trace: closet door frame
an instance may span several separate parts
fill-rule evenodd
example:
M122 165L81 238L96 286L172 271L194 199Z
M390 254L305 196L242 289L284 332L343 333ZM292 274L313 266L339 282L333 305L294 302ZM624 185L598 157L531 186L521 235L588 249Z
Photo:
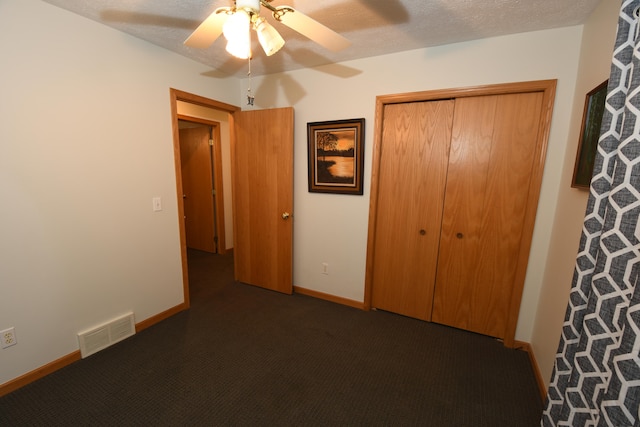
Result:
M538 92L543 94L542 106L538 136L535 152L536 157L528 190L528 198L516 273L508 310L507 326L504 335L504 346L511 348L516 347L515 336L533 232L543 173L556 89L557 80L544 80L468 87L376 96L374 140L372 168L365 281L364 308L367 310L371 309L375 248L375 237L379 184L379 178L385 105L403 103L430 101L456 98Z

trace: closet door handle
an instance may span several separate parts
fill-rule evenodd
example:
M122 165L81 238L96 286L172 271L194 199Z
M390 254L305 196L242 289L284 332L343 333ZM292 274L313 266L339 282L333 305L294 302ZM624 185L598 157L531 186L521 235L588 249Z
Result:
M458 232L456 235L456 236L458 239L462 239L464 237L463 233Z
M422 229L419 231L419 234L423 236L426 235L426 230Z

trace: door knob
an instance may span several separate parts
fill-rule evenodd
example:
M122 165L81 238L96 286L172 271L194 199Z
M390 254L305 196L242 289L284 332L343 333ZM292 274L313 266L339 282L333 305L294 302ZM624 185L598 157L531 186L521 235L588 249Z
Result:
M290 213L286 212L282 213L282 218L283 220L287 220L290 216Z
M425 235L426 234L426 230L422 229L419 231L420 236L421 235Z
M464 237L463 233L460 233L460 232L456 234L456 236L458 239L462 239Z

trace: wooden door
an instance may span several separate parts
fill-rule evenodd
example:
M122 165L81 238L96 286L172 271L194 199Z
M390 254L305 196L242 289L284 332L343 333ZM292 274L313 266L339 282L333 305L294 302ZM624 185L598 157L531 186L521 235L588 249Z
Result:
M517 271L529 196L530 183L538 149L538 136L543 94L539 92L493 96L485 96L457 99L454 118L434 298L432 321L492 336L503 338L507 327L510 303Z
M234 112L234 138L232 138L234 223L234 253L235 277L238 281L285 293L292 294L293 168L293 108Z
M377 210L375 229L375 254L373 264L373 281L372 306L382 309L425 320L430 320L441 219L454 105L452 100L385 105L384 111L383 133L379 171Z
M180 147L180 154L185 222L185 230L187 247L213 253L216 252L215 234L212 165L211 151L209 146L210 126L199 126L195 127L180 129L179 133Z

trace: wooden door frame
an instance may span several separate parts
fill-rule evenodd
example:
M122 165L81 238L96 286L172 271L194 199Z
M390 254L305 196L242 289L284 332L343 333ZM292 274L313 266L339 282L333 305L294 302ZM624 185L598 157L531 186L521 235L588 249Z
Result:
M504 336L504 345L512 349L515 345L515 335L529 256L546 155L557 81L556 79L535 81L477 86L376 96L373 157L372 164L367 251L365 275L364 306L366 310L371 309L376 224L379 186L379 176L383 130L384 110L385 105L403 103L430 101L455 98L522 93L539 92L543 94L541 117L538 133L538 142L535 153L536 159L534 163L528 193L528 199L514 284L509 306L506 330Z
M170 99L174 160L174 164L176 180L176 194L178 210L178 219L182 268L183 294L185 308L190 308L190 303L188 277L187 246L186 243L186 232L184 220L184 203L182 197L183 192L181 166L179 132L177 106L179 101L188 103L228 113L233 117L234 112L240 111L239 107L172 88L170 88ZM233 128L232 120L229 127ZM230 137L233 138L233 131Z
M178 120L205 125L211 128L211 138L213 141L211 161L213 173L213 185L215 193L214 198L214 210L215 232L217 237L216 248L216 253L223 255L226 253L224 206L224 198L222 168L222 164L220 122L184 115L178 114Z

